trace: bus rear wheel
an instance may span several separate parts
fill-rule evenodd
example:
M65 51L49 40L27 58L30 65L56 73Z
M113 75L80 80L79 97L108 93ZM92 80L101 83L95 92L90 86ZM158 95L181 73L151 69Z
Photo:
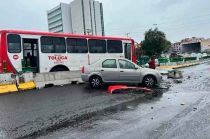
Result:
M69 69L67 67L63 66L57 66L53 68L49 71L52 72L58 72L65 71L69 71Z

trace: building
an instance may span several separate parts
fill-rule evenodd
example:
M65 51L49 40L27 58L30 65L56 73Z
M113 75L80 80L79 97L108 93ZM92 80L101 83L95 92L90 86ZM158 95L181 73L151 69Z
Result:
M103 8L102 3L92 0L75 0L69 4L66 4L62 3L58 6L52 9L47 12L48 22L48 27L50 32L60 32L77 34L92 35L104 36L105 34L104 29L104 25Z
M68 33L72 33L71 16L70 6L69 4L61 3L59 3L61 4L52 9L47 12L48 24L48 28L49 32L54 32L59 33L63 32Z
M209 54L210 50L210 38L208 39L206 39L201 42L202 50L200 51L204 52L208 52Z
M172 45L172 51L176 53L199 53L203 52L210 51L210 39L200 38L193 37L191 38L187 38L173 44Z

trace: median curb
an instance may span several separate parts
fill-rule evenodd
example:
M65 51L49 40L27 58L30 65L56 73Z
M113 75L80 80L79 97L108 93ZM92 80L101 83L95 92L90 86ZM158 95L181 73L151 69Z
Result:
M31 90L36 88L36 86L34 82L25 82L27 83L23 83L19 84L18 89L20 91Z
M9 84L7 85L0 85L0 94L4 94L13 93L18 91L18 89L16 85L17 84Z
M163 66L159 66L159 69L165 70L170 69L168 70L173 69L177 69L187 67L193 66L206 63L210 61L204 61L202 62L198 62L188 63L177 65L172 65L168 66L170 65Z
M181 69L182 68L194 66L207 63L210 62L210 60L205 60L207 61L202 61L198 62L188 63L177 65L163 65L158 67L157 70L163 75L167 75L169 72L170 71L177 69Z

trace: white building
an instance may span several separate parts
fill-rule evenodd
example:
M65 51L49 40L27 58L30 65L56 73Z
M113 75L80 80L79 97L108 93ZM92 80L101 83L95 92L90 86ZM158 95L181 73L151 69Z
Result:
M53 32L60 33L58 32L72 33L71 16L70 11L71 13L70 9L70 5L63 3L59 3L61 4L52 9L47 12L48 22L48 26L49 32Z
M104 29L103 8L101 3L97 1L91 0L75 0L69 4L64 4L62 3L58 6L47 12L48 18L48 27L50 32L58 32L71 33L78 34L93 35L97 35L101 36L105 35L104 30Z

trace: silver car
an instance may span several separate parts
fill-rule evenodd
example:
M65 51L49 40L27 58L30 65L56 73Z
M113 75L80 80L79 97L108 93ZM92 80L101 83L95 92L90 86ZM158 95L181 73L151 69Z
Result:
M126 59L120 58L107 58L109 59L104 59L100 60L92 65L84 66L81 71L81 77L84 82L89 82L91 87L93 88L97 88L101 87L102 84L117 84L115 83L122 84L131 84L129 83L135 84L139 83L138 84L142 83L144 86L148 87L152 87L161 82L162 78L161 74L156 70L145 68L143 68L130 61Z

